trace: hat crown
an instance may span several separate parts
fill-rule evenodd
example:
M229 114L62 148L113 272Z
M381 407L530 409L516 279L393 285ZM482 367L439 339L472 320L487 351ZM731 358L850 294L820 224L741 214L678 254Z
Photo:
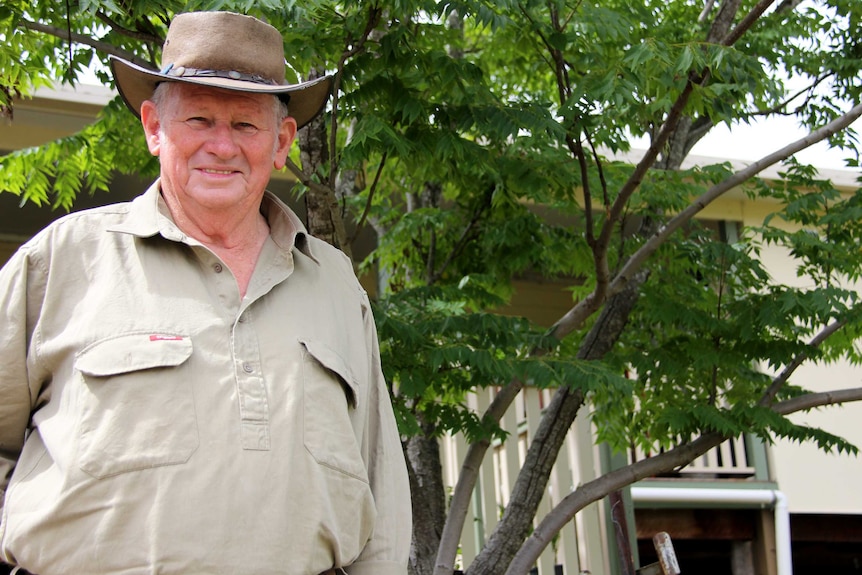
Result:
M184 69L208 70L227 74L232 73L254 76L274 85L285 85L285 62L282 36L274 27L250 16L227 12L195 12L176 15L170 25L163 48L162 57L162 69L180 70Z
M294 84L285 81L284 41L280 32L272 26L250 16L227 12L190 12L178 15L172 21L163 47L161 71L136 64L115 56L111 56L111 66L118 92L131 111L139 117L143 102L151 98L158 84L165 82L181 82L240 92L274 95L289 104L290 115L295 119L298 127L304 126L323 110L332 88L332 76L324 76Z

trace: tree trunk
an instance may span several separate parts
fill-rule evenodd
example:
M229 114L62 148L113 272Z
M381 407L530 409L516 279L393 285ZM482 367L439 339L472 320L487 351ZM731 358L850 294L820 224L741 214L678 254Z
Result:
M498 575L505 572L512 559L529 534L539 505L546 489L550 474L569 429L573 423L585 399L583 391L564 386L557 391L542 418L534 438L530 438L530 446L502 518L494 530L485 546L467 570L467 575ZM623 332L629 316L637 300L641 285L646 281L649 274L642 272L635 275L623 290L610 299L582 344L578 355L581 359L596 360L608 353Z
M310 234L342 250L348 257L352 257L352 251L348 242L340 206L333 189L334 183L328 181L327 168L330 158L327 137L326 114L320 114L298 132L302 169L307 185L305 200L307 215L307 226ZM311 71L308 80L320 77L321 72Z
M431 575L434 570L434 564L446 515L446 502L440 460L439 442L430 424L423 423L421 435L411 437L406 440L404 450L407 458L412 498L413 524L413 534L409 562L409 575Z

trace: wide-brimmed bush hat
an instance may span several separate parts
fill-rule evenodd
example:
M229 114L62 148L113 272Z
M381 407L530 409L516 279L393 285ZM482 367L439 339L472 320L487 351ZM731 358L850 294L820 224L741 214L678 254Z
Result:
M163 47L160 71L146 68L117 57L111 57L111 67L118 91L126 104L136 116L140 117L141 104L151 97L157 85L162 82L183 82L251 93L273 94L288 102L289 113L301 128L323 109L330 94L332 82L329 76L295 84L288 84L285 79L286 68L282 35L276 28L254 17L228 12L191 12L177 15L171 23Z

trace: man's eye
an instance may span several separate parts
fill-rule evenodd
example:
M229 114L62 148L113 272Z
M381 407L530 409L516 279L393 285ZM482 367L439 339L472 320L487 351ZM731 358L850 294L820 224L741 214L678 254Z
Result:
M210 126L210 122L206 118L200 117L194 117L186 119L185 122L188 126L194 129L205 129Z
M243 133L251 134L257 132L258 130L257 126L253 124L245 122L240 122L235 125L235 129Z

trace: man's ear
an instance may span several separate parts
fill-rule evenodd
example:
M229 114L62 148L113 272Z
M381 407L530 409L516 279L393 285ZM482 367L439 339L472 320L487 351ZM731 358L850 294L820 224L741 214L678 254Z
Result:
M281 170L286 164L288 155L292 144L296 136L297 130L297 125L294 118L288 116L282 122L278 133L273 163L276 170Z
M141 106L141 121L144 130L148 148L150 152L153 156L158 156L160 151L161 135L161 122L156 105L151 100L145 100Z

